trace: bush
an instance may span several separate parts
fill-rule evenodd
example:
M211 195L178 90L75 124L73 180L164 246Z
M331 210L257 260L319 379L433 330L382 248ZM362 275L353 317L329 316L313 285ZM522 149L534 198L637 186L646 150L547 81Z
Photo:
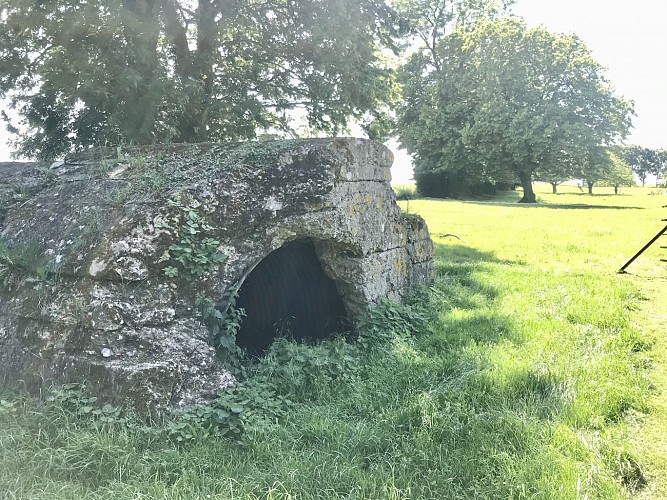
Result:
M393 187L395 194L397 200L410 200L414 199L418 197L418 193L416 187L412 185L399 185Z

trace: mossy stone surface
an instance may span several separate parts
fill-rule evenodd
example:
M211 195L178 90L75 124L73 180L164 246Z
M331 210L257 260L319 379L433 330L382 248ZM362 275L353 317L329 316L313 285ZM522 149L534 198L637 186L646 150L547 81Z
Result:
M265 256L291 241L305 238L313 243L325 273L334 281L350 318L358 318L371 305L387 297L403 298L412 288L429 280L432 269L432 245L424 220L401 213L390 187L391 152L375 142L356 139L317 139L260 143L171 145L89 151L53 164L0 164L0 235L5 259L0 270L0 373L24 381L30 386L69 381L86 382L91 389L107 399L140 407L161 407L192 404L210 399L235 380L217 356L195 305L195 296L209 297L223 308L230 295ZM179 275L171 278L165 272L187 227L187 217L206 230L192 233L212 240L223 259L213 260L191 276L184 267Z

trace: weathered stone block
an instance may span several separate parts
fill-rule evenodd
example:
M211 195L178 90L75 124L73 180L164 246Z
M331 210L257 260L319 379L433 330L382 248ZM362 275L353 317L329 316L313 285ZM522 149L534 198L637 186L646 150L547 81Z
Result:
M255 328L315 329L298 335L318 338L359 318L373 304L387 297L403 299L410 289L429 280L432 267L432 246L425 223L418 217L401 214L389 184L392 153L375 142L353 139L320 139L266 143L171 145L121 150L99 150L72 156L57 164L0 164L0 375L25 381L30 387L53 382L80 381L105 398L141 406L188 405L211 397L235 380L215 352L195 298L208 298L223 312L237 289ZM262 349L275 333L262 332L257 345ZM272 254L271 265L257 266ZM239 335L256 335L242 329ZM253 345L249 336L242 345Z

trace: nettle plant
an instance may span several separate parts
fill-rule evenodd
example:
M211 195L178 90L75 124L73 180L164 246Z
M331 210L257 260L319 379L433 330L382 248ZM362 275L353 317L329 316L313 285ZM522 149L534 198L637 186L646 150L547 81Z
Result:
M169 264L162 271L167 277L185 280L199 277L213 271L226 261L227 256L218 250L220 241L212 237L215 229L198 211L199 203L195 200L182 196L168 201L171 212L164 223L156 224L156 227L165 228L175 235L174 240L158 261ZM219 355L236 368L242 355L241 350L236 344L236 336L245 315L244 311L235 307L236 294L232 293L228 307L225 312L220 311L214 301L204 295L198 295L195 300L195 305L200 315L200 320L209 329L209 341L216 349Z
M237 294L236 292L231 295L226 311L222 312L210 298L200 295L196 297L196 306L201 316L202 323L208 328L209 334L209 341L217 350L218 354L235 367L238 367L242 354L241 348L236 343L236 336L241 326L245 313L245 309L236 307L236 300Z
M182 196L176 199L169 200L168 205L173 209L165 222L157 225L158 228L164 228L176 234L174 241L160 258L158 262L167 262L167 266L163 269L163 273L170 278L176 278L199 277L214 270L226 260L227 256L218 250L220 242L211 236L215 229L197 210L199 203L193 199L189 200Z

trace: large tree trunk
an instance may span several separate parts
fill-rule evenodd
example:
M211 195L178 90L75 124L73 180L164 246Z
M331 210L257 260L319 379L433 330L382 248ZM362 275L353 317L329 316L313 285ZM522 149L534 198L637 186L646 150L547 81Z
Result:
M162 4L162 15L165 28L165 35L170 44L171 50L174 56L174 73L183 79L190 76L194 76L192 56L188 43L187 27L182 24L182 20L177 9L178 3L174 0L165 0Z
M614 194L617 195L618 193L618 187L620 186L616 185L614 187Z
M593 193L593 187L594 183L589 181L587 181L588 189L588 194L592 195Z
M550 183L552 187L552 194L557 194L557 185L559 184L551 182L553 183Z
M532 174L529 172L520 172L519 176L523 190L523 196L519 202L520 203L536 203L536 198L532 188Z
M124 112L125 128L133 142L141 144L152 143L159 103L159 95L155 90L159 77L160 62L157 51L160 32L160 25L158 17L159 7L155 0L147 0L143 2L128 0L123 0L123 5L127 11L123 29L127 45L132 48L133 57L126 62L138 76L135 88L128 88L125 100L126 104Z
M174 72L184 82L199 85L198 91L192 94L177 126L176 140L180 142L200 142L207 139L207 126L215 78L214 67L219 38L220 25L224 20L215 21L223 11L224 0L199 0L194 11L187 16L179 10L179 0L162 0L162 13L166 36L174 56ZM196 26L196 43L192 45L188 37L188 31Z

